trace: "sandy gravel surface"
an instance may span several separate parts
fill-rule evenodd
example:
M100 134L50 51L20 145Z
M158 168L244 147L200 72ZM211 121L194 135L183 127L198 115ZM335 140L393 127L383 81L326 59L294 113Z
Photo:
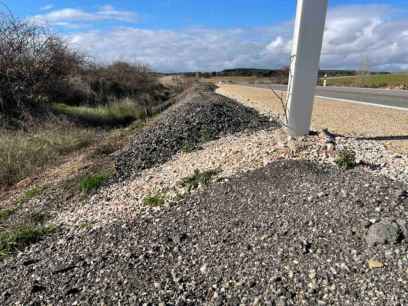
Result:
M71 211L63 212L58 218L58 223L77 225L87 222L98 224L104 224L133 218L145 210L150 210L143 202L144 197L165 194L169 202L186 193L186 189L179 185L182 179L192 175L196 169L203 171L215 169L221 170L217 178L227 178L239 173L262 167L272 161L283 158L290 151L284 144L286 137L281 130L269 130L259 131L253 134L246 134L230 135L203 145L201 150L189 153L177 153L172 160L161 165L141 172L138 177L111 185L102 189L86 203L80 207L76 207Z
M327 128L335 133L360 137L371 137L383 143L392 150L406 154L408 153L408 112L354 104L316 99L312 120L312 128L319 130L320 129ZM269 112L282 113L282 107L274 95L271 90L238 85L226 85L221 85L217 92L239 101L244 104L254 108L261 112L267 113Z
M59 214L57 222L67 225L78 225L89 223L98 226L125 220L131 220L145 211L158 210L146 206L143 201L145 197L158 195L165 196L167 203L175 202L181 196L186 194L187 190L180 185L182 179L192 175L196 169L203 171L217 169L222 170L215 179L227 180L231 177L244 173L250 170L259 169L274 161L287 158L305 160L312 160L321 163L334 165L335 155L328 150L323 137L319 136L304 137L297 140L288 140L283 129L274 130L270 129L248 134L244 133L227 136L215 141L204 144L200 150L188 153L181 152L176 155L168 162L156 167L142 171L138 177L110 185L102 189L87 202L77 207ZM384 147L376 142L365 140L356 141L352 138L337 138L337 149L352 148L356 153L357 161L363 163L362 170L376 175L383 175L395 180L408 183L408 156L399 156L389 152Z

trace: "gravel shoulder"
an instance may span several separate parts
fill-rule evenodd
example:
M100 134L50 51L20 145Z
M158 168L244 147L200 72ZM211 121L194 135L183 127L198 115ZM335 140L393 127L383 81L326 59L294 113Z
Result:
M317 98L314 107L312 122L312 128L318 130L326 128L338 134L353 136L359 138L370 138L376 140L395 152L402 154L408 154L408 112L341 102L335 102ZM282 113L282 108L280 103L270 89L256 88L247 86L225 84L219 86L218 93L239 101L245 105L252 107L263 113L273 112L274 113Z

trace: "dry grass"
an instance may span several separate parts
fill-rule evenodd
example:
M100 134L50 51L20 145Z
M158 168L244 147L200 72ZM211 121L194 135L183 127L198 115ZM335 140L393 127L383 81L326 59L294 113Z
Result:
M89 145L94 141L96 136L95 131L71 127L65 127L62 126L45 129L41 129L35 132L28 133L19 131L20 132L0 131L0 185L11 185L41 170L46 166L55 164L62 156Z

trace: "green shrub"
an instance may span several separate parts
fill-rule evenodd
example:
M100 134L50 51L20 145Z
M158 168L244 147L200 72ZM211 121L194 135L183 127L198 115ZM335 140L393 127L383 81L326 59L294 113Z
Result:
M201 185L206 186L210 183L212 178L217 175L222 171L219 169L210 170L202 172L200 170L196 169L195 169L193 175L182 179L181 184L184 188L185 186L189 192L192 190L196 189Z
M27 246L33 243L40 241L43 237L52 233L56 230L56 226L22 226L8 231L0 232L0 258L8 255L18 250L21 250Z
M335 162L337 165L339 167L343 169L350 169L355 167L356 165L356 154L353 150L347 149L343 149L339 151L338 150L336 157Z
M80 190L85 193L89 193L97 189L105 182L110 178L110 175L104 174L98 174L96 175L86 176L80 180Z

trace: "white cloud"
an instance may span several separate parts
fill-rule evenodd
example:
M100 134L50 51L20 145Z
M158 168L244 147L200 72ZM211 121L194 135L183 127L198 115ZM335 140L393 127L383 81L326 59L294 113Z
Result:
M36 15L31 18L31 21L40 24L45 24L53 26L65 26L69 27L73 24L84 23L84 24L97 21L112 21L131 22L135 22L139 19L136 13L128 11L122 11L114 9L111 5L107 5L100 7L96 12L88 12L80 9L68 8L63 8L65 9L51 11L45 14Z
M255 67L272 68L288 64L292 37L292 21L272 27L245 29L210 29L206 28L179 30L148 30L129 27L116 28L105 31L94 30L69 35L68 39L79 48L88 52L99 61L108 62L120 59L143 62L160 71L181 71L202 70L211 71L237 67ZM382 5L365 5L363 6L344 6L331 9L328 16L323 47L322 68L331 68L358 69L363 59L368 58L371 70L395 70L408 69L408 20L393 18L393 8ZM49 20L64 21L74 17L78 19L87 18L82 11L59 11L59 18L50 14ZM100 14L91 14L94 19L101 15L105 18L119 18L112 7L106 6L99 9Z
M50 4L46 5L40 8L40 10L45 11L51 10L54 6L53 4Z

